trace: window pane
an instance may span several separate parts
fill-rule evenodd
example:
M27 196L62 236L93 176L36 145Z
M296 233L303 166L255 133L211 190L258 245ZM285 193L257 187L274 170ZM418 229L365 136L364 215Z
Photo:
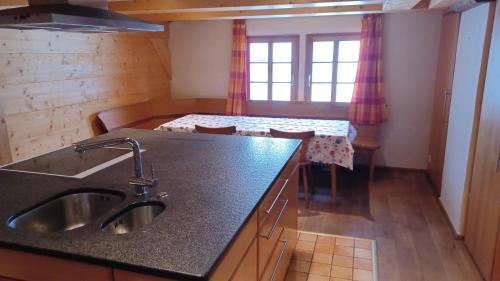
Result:
M355 81L357 69L357 63L339 63L338 65L337 78L337 82L341 82L352 83Z
M268 64L266 63L251 63L250 66L250 81L255 82L267 82L268 80Z
M291 83L273 83L272 87L272 99L278 101L290 101L291 97Z
M311 87L311 101L320 102L330 102L331 100L331 84L327 83L321 84L313 83Z
M332 64L330 63L313 63L312 70L312 82L331 82L332 78Z
M345 61L358 61L359 59L360 41L340 41L339 44L339 60L340 62Z
M292 60L292 43L290 42L283 42L281 43L273 43L273 62L291 62Z
M268 87L267 83L250 83L250 99L253 100L267 100L268 98Z
M268 43L250 43L250 62L267 62L268 60Z
M333 60L333 50L334 46L333 41L328 41L324 42L313 42L313 62L332 62Z
M354 84L337 84L336 93L336 102L351 102L354 86Z
M291 64L289 63L276 63L278 64L273 64L273 74L272 72L273 78L273 82L291 82Z

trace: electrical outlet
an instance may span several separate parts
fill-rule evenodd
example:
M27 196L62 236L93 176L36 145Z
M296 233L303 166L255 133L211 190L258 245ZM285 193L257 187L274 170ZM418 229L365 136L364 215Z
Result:
M428 154L427 160L429 164L430 163L432 162L432 155Z

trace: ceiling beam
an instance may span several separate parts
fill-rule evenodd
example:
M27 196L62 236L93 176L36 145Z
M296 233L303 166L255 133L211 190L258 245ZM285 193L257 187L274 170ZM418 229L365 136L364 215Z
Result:
M288 9L297 8L311 8L359 5L382 3L383 0L215 0L211 1L203 0L143 0L141 1L135 1L116 3L110 3L110 9L125 14L149 14L187 12L211 12L257 10Z
M279 9L263 10L239 10L208 12L193 12L171 13L149 14L134 15L134 17L144 20L155 22L182 21L193 20L206 20L229 19L271 18L289 17L310 16L321 16L347 14L357 14L382 13L382 4L368 4L366 5L338 6L328 7L306 8Z
M457 0L430 0L429 8L447 8L461 1Z
M385 0L383 6L383 10L388 11L406 10L410 10L415 8L419 8L423 7L422 2L428 2L425 0Z
M0 10L3 9L19 7L28 6L28 0L0 0ZM131 1L133 0L107 0L110 2L116 2Z

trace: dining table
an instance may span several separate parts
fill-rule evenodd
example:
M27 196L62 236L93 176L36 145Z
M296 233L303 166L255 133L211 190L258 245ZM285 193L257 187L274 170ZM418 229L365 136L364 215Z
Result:
M335 120L292 118L262 117L248 116L234 116L214 115L190 114L158 126L157 130L172 132L181 132L196 133L195 125L214 128L236 126L236 135L246 136L271 137L270 133L270 129L291 132L297 132L314 131L315 135L309 142L307 153L307 160L316 163L325 164L330 166L331 179L331 191L333 203L337 201L337 165L352 170L353 170L353 163L354 151L352 143L356 136L356 131L349 121L343 120Z

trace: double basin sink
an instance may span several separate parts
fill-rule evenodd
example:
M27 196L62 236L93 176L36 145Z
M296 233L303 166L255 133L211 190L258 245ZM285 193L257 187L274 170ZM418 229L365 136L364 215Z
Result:
M126 199L126 194L116 191L100 189L88 189L76 189L61 193L44 201L13 216L7 222L8 226L15 229L47 233L67 231L75 229L96 221L102 216L110 211ZM130 204L126 207L112 214L100 224L100 230L114 234L126 234L138 230L152 222L154 218L164 211L165 207L164 203L157 201L138 201Z

